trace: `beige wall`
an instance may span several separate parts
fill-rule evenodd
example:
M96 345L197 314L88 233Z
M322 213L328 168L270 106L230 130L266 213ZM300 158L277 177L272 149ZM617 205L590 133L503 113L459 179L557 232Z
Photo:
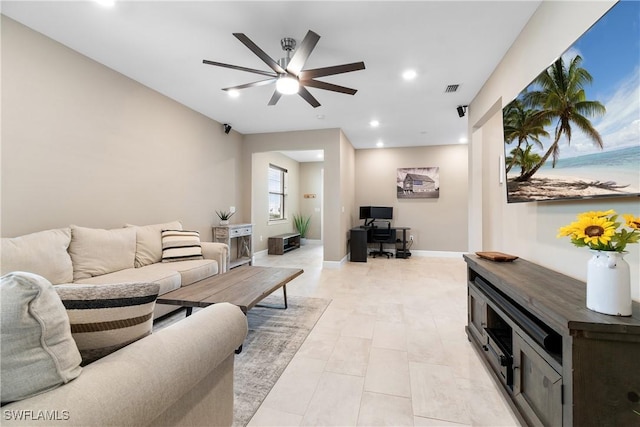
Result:
M233 219L250 219L240 197L243 185L240 163L241 136L235 132L225 136L221 125L7 18L2 15L2 111L1 218L2 236L10 237L40 230L74 224L93 227L121 227L124 223L147 224L180 219L186 228L200 230L204 240L211 240L211 225L216 222L214 210L236 206L240 214Z
M324 203L324 212L325 218L341 218L342 195L341 185L341 136L342 132L338 129L325 129L323 130L283 132L245 135L243 140L242 161L245 180L252 183L251 157L255 153L284 150L313 150L320 149L324 150L324 177L323 186L325 194ZM325 227L324 234L324 262L340 262L346 257L346 237L339 227ZM243 194L243 204L250 207L252 197L251 190ZM346 139L345 145L351 145Z
M543 2L521 34L469 107L469 120L472 145L469 156L470 176L475 177L470 182L470 250L499 250L517 255L581 280L586 280L586 263L591 255L587 249L574 247L566 238L561 240L556 238L558 228L571 222L577 213L592 210L615 210L640 216L640 205L637 198L619 199L603 199L560 202L507 204L504 184L499 184L497 177L498 159L503 153L501 107L512 99L541 71L552 62L616 2L613 1L593 2ZM629 254L625 258L631 266L632 296L640 301L639 245L628 245Z
M268 249L268 237L291 232L295 230L292 219L292 215L298 212L300 204L299 176L299 162L277 152L266 152L264 153L254 153L252 157L252 178L251 221L254 226L253 236L254 252ZM268 172L270 163L287 170L287 194L285 198L285 215L286 219L281 221L269 222L268 205Z
M319 240L322 234L322 216L323 192L322 185L324 162L306 162L300 164L299 199L300 197L299 210L302 215L311 217L307 238ZM304 194L314 194L316 198L304 198Z
M355 179L356 208L362 205L387 206L394 206L394 225L411 227L411 234L415 237L412 249L430 251L466 251L468 246L467 237L467 205L468 201L467 152L467 145L449 145L445 146L356 150L356 175ZM440 197L436 199L398 199L396 193L397 168L428 167L439 166L440 182ZM363 224L356 210L352 219L352 226Z

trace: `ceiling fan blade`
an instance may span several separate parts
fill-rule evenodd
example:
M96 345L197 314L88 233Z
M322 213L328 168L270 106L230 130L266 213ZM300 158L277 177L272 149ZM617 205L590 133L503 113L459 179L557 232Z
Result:
M306 62L311 53L320 39L319 35L312 31L308 31L306 35L300 45L296 50L287 67L287 71L292 74L296 76L300 73Z
M277 101L278 102L282 95L278 90L275 90L268 104L270 106L276 105Z
M300 82L301 85L312 87L346 94L353 95L357 92L357 90L325 82L321 81L313 80L305 80Z
M321 105L304 86L300 86L298 93L301 97L305 99L309 104L315 108L316 108Z
M236 86L224 88L222 90L226 91L243 89L253 87L258 87L274 83L278 80L275 78L270 78L272 79L268 79L254 82Z
M320 68L308 70L301 71L298 77L302 80L308 80L313 78L326 76L350 72L365 69L365 65L364 62L356 62L358 63L353 63L334 66Z
M282 74L286 72L281 66L252 41L243 33L233 33L234 36L239 40L255 54L264 62L275 72L279 74Z
M233 65L218 62L207 60L203 60L204 64L212 65L237 70L249 72L273 77L277 77L277 74L270 72L249 68Z

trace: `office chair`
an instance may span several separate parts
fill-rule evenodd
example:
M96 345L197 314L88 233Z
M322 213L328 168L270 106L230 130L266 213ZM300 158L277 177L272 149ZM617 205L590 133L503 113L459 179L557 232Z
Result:
M394 243L395 239L393 231L390 226L390 222L387 222L387 227L376 227L371 230L371 238L372 242L380 244L379 250L370 252L370 253L374 258L378 255L386 255L388 259L393 256L393 253L388 251L384 251L383 246L384 243Z

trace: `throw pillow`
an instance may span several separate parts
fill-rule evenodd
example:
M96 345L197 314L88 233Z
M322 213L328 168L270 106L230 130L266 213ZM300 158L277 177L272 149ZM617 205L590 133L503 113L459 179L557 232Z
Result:
M162 230L162 262L170 262L203 259L202 250L198 231L174 230Z
M124 284L96 285L59 285L55 288L67 312L71 326L71 333L76 343L82 357L82 366L99 359L125 346L150 334L153 326L153 315L156 299L159 292L159 285L154 283L126 283Z
M71 225L71 239L69 250L73 264L73 281L84 279L134 267L136 244L136 231L132 228L124 228L109 230L88 228Z
M55 388L76 378L81 372L81 358L76 345L72 337L68 318L64 307L50 282L41 276L24 272L14 272L0 278L0 300L1 304L0 317L0 368L1 400L2 404L27 398Z
M171 229L172 230L182 230L182 224L178 221L174 221L168 223L143 226L138 226L127 224L124 227L133 227L136 231L136 243L135 266L137 268L152 264L161 262L162 258L162 239L161 234L163 230Z
M1 245L1 269L0 274L7 274L14 271L24 271L33 273L44 277L53 284L68 283L73 280L73 268L71 258L67 251L71 238L71 228L62 228L43 231L13 238L2 238Z

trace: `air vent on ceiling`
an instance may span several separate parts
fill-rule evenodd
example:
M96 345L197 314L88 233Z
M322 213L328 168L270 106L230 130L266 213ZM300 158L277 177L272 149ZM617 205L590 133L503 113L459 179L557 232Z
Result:
M453 85L448 85L445 90L445 93L449 93L456 92L460 85L458 84L451 84Z

